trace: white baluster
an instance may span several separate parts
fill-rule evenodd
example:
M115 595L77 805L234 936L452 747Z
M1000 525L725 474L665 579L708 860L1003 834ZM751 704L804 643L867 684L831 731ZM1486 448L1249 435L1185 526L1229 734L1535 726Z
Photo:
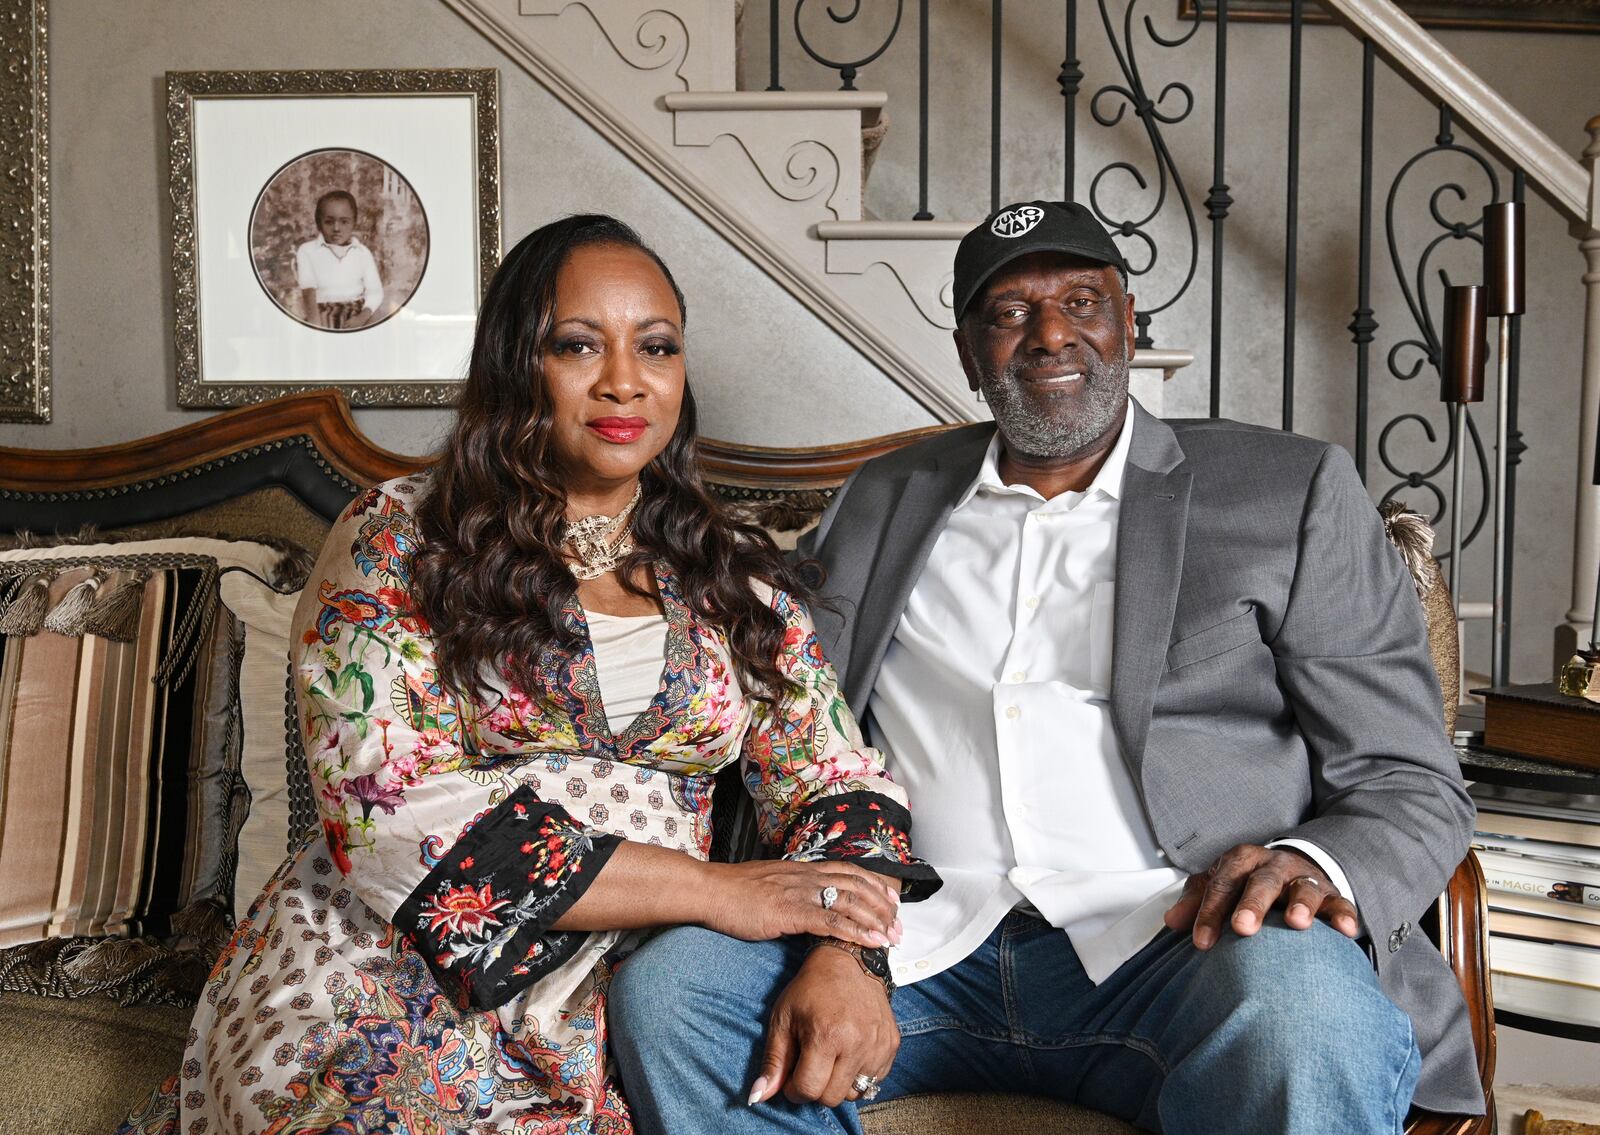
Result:
M1587 223L1572 226L1587 264L1583 279L1586 291L1578 477L1571 609L1567 612L1565 625L1557 629L1557 654L1569 654L1573 645L1586 645L1595 617L1596 581L1600 568L1600 488L1594 485L1598 420L1600 416L1600 115L1586 124L1591 140L1582 157L1590 180L1587 201Z

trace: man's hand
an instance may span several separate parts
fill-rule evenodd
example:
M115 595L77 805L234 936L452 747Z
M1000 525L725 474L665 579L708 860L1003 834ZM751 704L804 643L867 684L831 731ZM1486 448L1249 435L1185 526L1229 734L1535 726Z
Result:
M1209 870L1189 877L1179 900L1165 912L1165 924L1172 930L1192 929L1193 942L1198 949L1207 950L1217 941L1225 920L1240 937L1257 933L1269 909L1285 904L1285 923L1294 930L1308 929L1319 916L1352 940L1359 935L1359 919L1352 903L1340 894L1316 863L1293 849L1238 845L1223 854Z
M831 1108L858 1096L852 1083L862 1073L880 1080L887 1078L900 1042L892 1008L880 981L864 972L854 957L839 949L819 945L807 956L798 974L780 996L770 1016L761 1068L748 1100L751 1106L774 1097L780 1089L794 1103L814 1101Z

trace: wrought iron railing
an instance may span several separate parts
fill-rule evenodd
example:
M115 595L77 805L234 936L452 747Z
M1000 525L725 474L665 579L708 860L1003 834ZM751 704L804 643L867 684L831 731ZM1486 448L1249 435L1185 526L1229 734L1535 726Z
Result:
M1177 32L1163 31L1151 16L1155 0L1093 0L1113 68L1100 75L1087 73L1080 55L1079 0L1060 0L1066 51L1054 81L1062 97L1062 197L1084 201L1120 240L1133 277L1145 277L1136 318L1137 347L1154 347L1158 323L1197 287L1203 239L1196 200L1169 136L1210 103L1211 160L1203 206L1209 239L1209 413L1220 416L1228 345L1224 325L1228 222L1235 204L1228 181L1228 0L1184 0ZM1354 458L1361 474L1384 501L1400 495L1440 527L1472 497L1481 502L1470 517L1462 516L1466 547L1483 537L1490 494L1490 455L1470 414L1465 437L1456 436L1452 417L1417 376L1438 371L1443 362L1435 299L1444 282L1431 272L1440 245L1481 241L1481 207L1501 200L1504 180L1483 152L1458 138L1450 108L1440 106L1436 138L1399 167L1384 196L1383 236L1403 307L1380 318L1373 305L1376 49L1364 38L1360 66L1361 112L1358 200L1348 205L1356 225L1356 305L1350 322L1355 386ZM780 58L787 33L816 66L835 72L841 89L854 89L868 67L887 58L906 24L915 22L917 59L917 220L930 220L930 3L919 0L913 22L903 0L768 0L770 89L781 91ZM1291 0L1287 29L1288 83L1283 270L1282 427L1295 428L1304 21L1304 0ZM969 202L969 220L991 210L1006 196L1003 102L1005 2L990 0L988 202ZM1427 213L1438 230L1414 258L1402 246L1401 190L1428 172L1442 154L1466 161L1485 176L1471 191L1459 180L1441 180L1428 195ZM1511 324L1506 552L1502 618L1509 627L1517 465L1526 447L1517 427L1520 318ZM1428 393L1378 425L1374 447L1371 356L1381 325L1406 328L1387 350L1386 371L1391 380ZM1208 24L1214 58L1212 89L1199 94L1185 82L1152 80L1148 60L1201 40ZM1140 156L1119 155L1094 170L1079 170L1083 116L1107 131L1130 119L1142 136ZM877 28L857 50L824 52L815 45L820 32L870 24ZM1458 450L1464 447L1477 484L1458 502L1443 486ZM1524 200L1526 178L1513 167L1508 180L1512 200ZM1494 671L1508 672L1511 640L1505 636ZM1048 0L1030 0L1028 16L1035 21ZM825 81L810 73L801 85L814 87ZM1163 263L1158 291L1151 271ZM1161 333L1170 340L1175 329L1163 323Z

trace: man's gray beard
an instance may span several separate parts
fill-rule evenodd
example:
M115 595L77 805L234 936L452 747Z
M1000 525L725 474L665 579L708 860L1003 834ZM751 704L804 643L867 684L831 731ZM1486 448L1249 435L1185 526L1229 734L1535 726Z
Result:
M1018 375L1024 368L1019 364L1009 364L999 376L982 372L979 383L1008 449L1022 456L1038 458L1073 458L1103 436L1125 413L1128 388L1128 359L1125 353L1121 359L1087 361L1085 368L1086 395L1081 412L1064 419L1040 413L1030 405Z

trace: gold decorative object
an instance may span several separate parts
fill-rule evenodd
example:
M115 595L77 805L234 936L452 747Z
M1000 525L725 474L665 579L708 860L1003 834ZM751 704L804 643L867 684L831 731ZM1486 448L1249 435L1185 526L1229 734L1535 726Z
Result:
M1525 1113L1523 1129L1525 1135L1600 1135L1600 1126L1580 1122L1555 1119L1546 1119L1539 1111L1530 1109Z
M450 244L460 269L452 279L471 277L472 296L458 295L465 282L451 290L449 315L423 314L434 325L470 329L479 302L500 259L501 217L498 73L494 68L171 72L166 75L166 114L168 128L178 404L187 407L243 406L317 388L342 390L352 406L444 407L453 403L461 376L404 371L417 360L379 336L399 334L400 320L372 320L370 326L314 332L311 339L293 339L295 319L273 307L259 326L217 337L216 312L228 310L243 293L225 290L241 286L225 272L222 280L202 279L202 264L214 266L214 256L201 247L219 206L201 207L236 178L232 169L208 169L218 159L197 151L196 105L206 104L208 114L221 114L229 107L273 100L288 110L307 100L348 99L350 112L381 116L394 98L467 96L471 101L472 137L465 148L472 165L464 193L419 194L421 209L435 221L441 208L470 214L472 245ZM227 374L223 361L261 355L264 343L282 359L298 360L316 351L318 373ZM348 373L339 369L351 353L334 350L332 341L353 334L368 351L385 342L382 373ZM361 154L387 166L387 157L366 152L360 141L328 141L325 129L318 140L280 145L284 165L322 150ZM432 245L423 254L432 295L440 283L436 258L445 246ZM226 224L248 227L249 218L236 216L230 200ZM259 261L246 293L262 280ZM249 298L272 305L269 293ZM316 237L307 215L305 236ZM259 250L246 247L247 265ZM250 246L249 230L238 244Z
M572 559L568 566L575 578L582 581L593 580L614 570L634 549L629 521L642 497L642 482L627 503L615 517L604 515L591 515L569 523L564 532L563 545L571 550Z
M1561 669L1557 683L1559 692L1567 696L1583 698L1600 704L1600 657L1587 652L1577 652Z
M47 31L48 0L0 0L0 52L4 62L0 75L0 164L7 173L0 180L0 213L7 221L0 229L0 372L0 421L49 422L51 409L50 356L51 315Z

